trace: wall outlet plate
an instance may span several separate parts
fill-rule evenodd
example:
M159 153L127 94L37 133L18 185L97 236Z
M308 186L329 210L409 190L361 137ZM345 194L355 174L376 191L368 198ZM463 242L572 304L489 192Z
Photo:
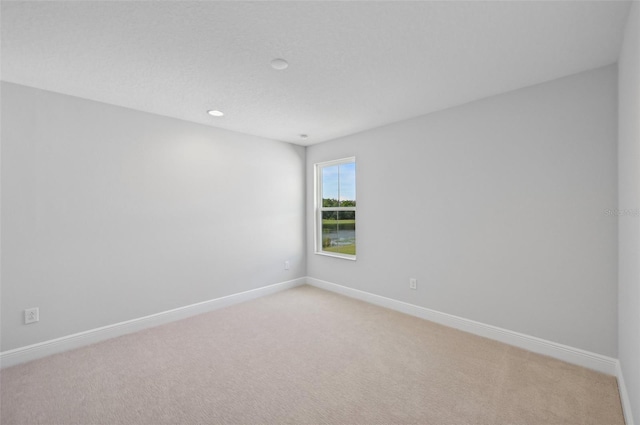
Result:
M34 323L39 321L39 308L34 308L24 309L24 318L25 324L27 324Z
M417 279L413 278L410 278L409 283L409 288L412 289L417 290Z

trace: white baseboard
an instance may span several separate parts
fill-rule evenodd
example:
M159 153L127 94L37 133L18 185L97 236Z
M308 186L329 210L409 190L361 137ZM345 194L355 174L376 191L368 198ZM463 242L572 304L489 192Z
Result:
M631 416L631 407L619 360L542 339L437 311L313 278L308 277L296 279L226 296L115 324L7 351L0 353L0 367L4 368L105 340L229 306L254 299L307 283L313 286L367 302L437 323L555 358L574 364L616 376L618 383L622 405L627 425L635 425Z
M618 360L605 356L550 341L456 316L392 299L309 277L305 280L310 285L397 311L467 332L498 341L544 355L611 375L616 375Z
M631 404L627 390L620 362L617 359L616 364L616 376L618 383L619 392L625 420L626 425L634 425L634 423L632 415Z
M305 277L283 282L206 301L115 324L78 333L7 351L0 353L0 367L4 368L40 358L53 354L70 350L126 334L204 313L264 296L301 285L305 283Z

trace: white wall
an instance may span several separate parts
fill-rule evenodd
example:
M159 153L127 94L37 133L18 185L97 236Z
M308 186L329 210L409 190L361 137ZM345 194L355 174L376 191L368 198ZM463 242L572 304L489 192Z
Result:
M629 16L619 62L619 150L618 154L619 166L619 294L619 357L626 387L632 407L633 416L636 421L640 420L640 4L634 2Z
M304 148L21 86L2 83L2 351L7 350L295 278L305 276L304 227ZM22 309L39 306L41 318L38 324L22 325ZM284 260L291 260L291 270L284 271Z
M617 208L616 183L616 112L617 68L612 65L314 146L307 149L307 262L308 276L617 358L617 216L606 213ZM313 163L355 155L357 163L358 239L356 262L313 254ZM418 279L418 291L407 288L410 276Z

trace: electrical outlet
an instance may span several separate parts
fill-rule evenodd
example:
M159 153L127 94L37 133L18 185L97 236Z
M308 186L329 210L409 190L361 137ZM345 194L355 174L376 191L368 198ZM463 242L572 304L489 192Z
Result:
M290 263L289 261L285 261L284 264L284 268L285 270L289 270L290 268Z
M24 309L24 318L25 324L29 324L31 323L38 322L39 320L39 308L34 308Z
M417 290L417 279L415 278L410 278L409 281L409 288L415 290Z

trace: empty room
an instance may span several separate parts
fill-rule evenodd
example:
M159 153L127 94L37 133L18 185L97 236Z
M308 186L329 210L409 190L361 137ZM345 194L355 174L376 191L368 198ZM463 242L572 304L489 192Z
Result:
M640 1L0 1L1 192L0 337L0 421L1 425L236 424L632 425L640 420Z

